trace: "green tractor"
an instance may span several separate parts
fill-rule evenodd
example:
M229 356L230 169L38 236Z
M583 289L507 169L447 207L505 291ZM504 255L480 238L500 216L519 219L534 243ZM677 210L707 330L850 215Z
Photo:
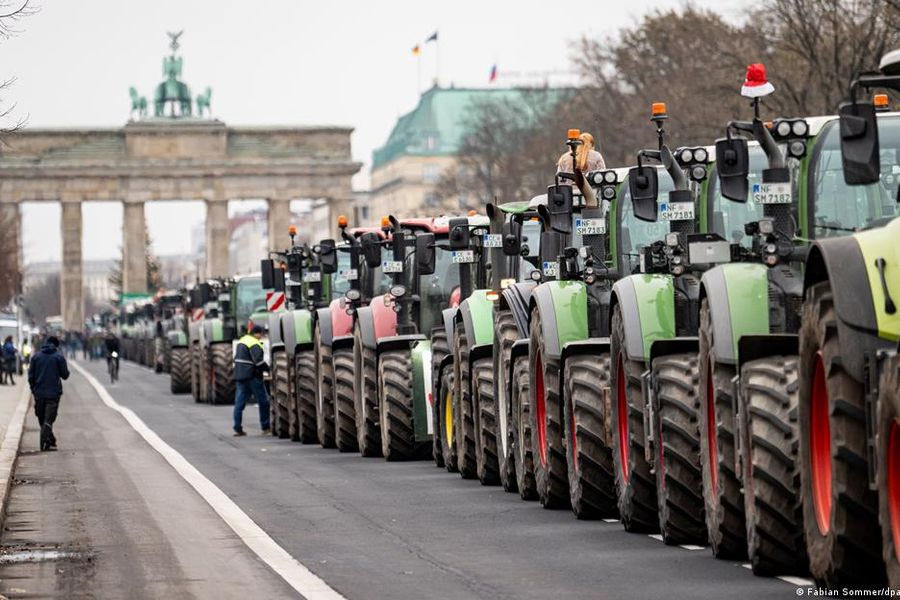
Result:
M170 391L174 394L190 393L191 387L190 351L188 332L188 326L192 313L192 308L188 294L185 289L179 296L181 301L180 306L170 307L168 315L164 320L165 338L167 361L167 368L170 378Z
M900 113L876 114L878 103L887 109L888 97L876 96L877 102L857 102L858 88L900 90L900 51L883 56L879 73L862 74L851 84L851 100L840 107L839 120L820 133L809 170L808 221L815 226L828 226L810 249L805 265L802 322L799 334L799 467L804 533L812 576L822 585L834 588L848 586L881 587L886 577L891 590L900 587L900 343L900 228L897 166L900 162ZM839 237L857 228L864 231Z
M270 310L268 318L268 346L271 357L272 409L273 435L307 443L320 443L326 447L334 447L332 412L329 428L326 411L318 411L318 379L316 375L316 355L313 332L316 310L329 303L331 294L331 274L335 271L337 258L333 240L323 240L313 246L295 244L296 228L290 227L291 246L283 252L271 254L276 258L262 260L263 288L274 290L268 302ZM283 270L275 266L275 260L287 267L287 280Z
M230 403L234 401L233 361L234 345L253 323L266 323L265 298L259 275L248 275L230 279L220 279L202 283L195 290L195 295L192 299L203 305L203 319L192 323L189 329L189 340L191 344L192 386L195 401L216 404Z

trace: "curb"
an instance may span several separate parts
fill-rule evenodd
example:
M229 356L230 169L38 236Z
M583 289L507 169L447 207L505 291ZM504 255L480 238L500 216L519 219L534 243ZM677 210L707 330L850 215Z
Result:
M31 401L31 395L27 384L23 386L21 395L3 440L0 446L0 527L5 521L8 500L20 446L24 431L24 424Z

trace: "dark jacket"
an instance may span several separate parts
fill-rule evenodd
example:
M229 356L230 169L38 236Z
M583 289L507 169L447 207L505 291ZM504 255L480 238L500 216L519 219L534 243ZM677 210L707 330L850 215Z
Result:
M240 338L235 350L233 379L236 381L244 381L249 380L255 377L261 377L263 372L270 370L264 360L263 343L251 335L247 334Z
M2 352L0 352L0 355L5 362L9 365L15 365L15 361L17 352L15 345L11 342L5 342L2 347Z
M59 398L62 394L62 385L61 380L69 378L69 372L66 360L53 344L45 343L39 352L32 357L28 372L29 385L35 398Z

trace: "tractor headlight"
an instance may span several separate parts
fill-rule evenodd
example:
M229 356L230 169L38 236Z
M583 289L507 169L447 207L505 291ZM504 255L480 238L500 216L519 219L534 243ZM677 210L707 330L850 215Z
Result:
M806 146L804 142L800 140L795 140L789 144L788 148L790 155L796 158L800 158L804 155L806 150Z
M769 219L761 219L758 223L758 229L761 234L768 235L774 233L774 224L773 220Z
M612 184L616 183L617 179L616 171L606 171L603 176L604 183Z
M773 243L769 243L765 245L765 252L768 254L772 254L776 253L777 249L776 245Z
M779 121L776 127L776 133L781 137L787 137L791 132L792 128L790 122L786 121Z
M766 265L771 267L776 265L777 264L779 259L777 254L770 254L765 257L765 261Z
M693 161L694 157L693 151L689 149L686 149L682 151L680 156L682 163L687 164Z
M530 274L530 277L533 281L538 282L541 280L541 272L538 270L532 270Z
M673 247L677 247L679 242L679 237L677 232L671 232L666 234L665 238L665 242L666 246Z
M691 170L691 177L695 180L700 181L704 179L706 175L706 168L701 165L695 165Z
M349 289L345 294L345 299L352 301L358 301L361 296L360 291L356 289Z
M791 129L794 135L802 137L807 135L809 128L807 123L803 120L798 120L793 122Z
M682 263L682 257L680 255L676 255L671 258L673 265L681 265Z
M405 286L400 285L390 288L390 295L396 298L400 298L404 296L406 292Z
M589 274L584 277L584 280L587 285L591 285L595 283L596 279L595 275L591 274Z
M682 265L677 265L672 268L672 274L676 276L679 276L684 273L684 266Z
M700 162L706 162L708 158L708 151L704 148L699 148L694 151L694 157L695 161Z
M601 195L604 199L608 200L612 200L615 196L615 188L611 186L607 186L603 188Z

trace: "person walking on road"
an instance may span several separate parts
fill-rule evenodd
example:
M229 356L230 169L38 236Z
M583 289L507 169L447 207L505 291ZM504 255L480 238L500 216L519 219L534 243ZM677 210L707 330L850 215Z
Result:
M244 335L238 342L235 353L233 375L236 385L236 395L233 416L233 427L235 436L242 436L246 435L242 427L242 417L245 406L251 395L255 397L258 404L260 423L263 433L270 433L270 408L266 390L262 379L263 373L268 371L269 367L264 360L263 345L261 339L265 333L261 326L255 325L248 334Z
M35 411L40 427L40 451L56 450L57 443L52 428L57 415L62 389L62 380L68 379L69 372L66 360L59 350L60 341L56 336L50 336L40 350L32 358L28 373L29 384L35 403Z
M5 383L4 377L11 385L15 385L14 376L16 369L16 364L17 350L12 338L12 336L7 336L0 350L0 383Z

